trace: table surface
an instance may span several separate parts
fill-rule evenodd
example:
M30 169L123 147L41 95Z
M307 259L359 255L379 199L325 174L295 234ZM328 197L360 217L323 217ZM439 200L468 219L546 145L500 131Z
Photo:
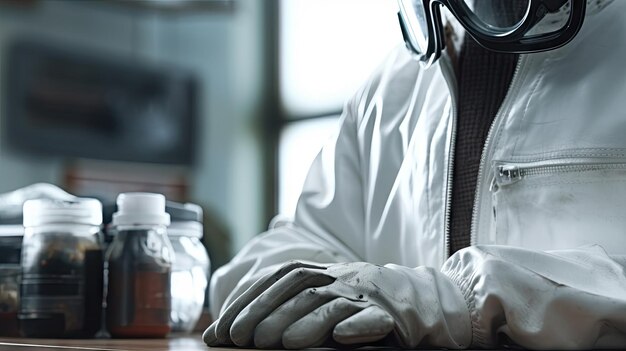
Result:
M37 339L15 338L0 338L0 351L43 351L66 350L91 350L114 351L206 351L210 349L201 341L201 336L196 334L187 336L176 336L165 339L90 339L86 340L72 339ZM210 350L221 350L218 348L213 348Z
M243 351L247 349L231 348L209 348L202 341L200 335L193 334L188 336L174 336L167 339L85 339L81 340L77 339L38 339L16 338L0 338L0 351L69 351L73 350L104 351ZM390 349L372 348L368 350L388 350Z

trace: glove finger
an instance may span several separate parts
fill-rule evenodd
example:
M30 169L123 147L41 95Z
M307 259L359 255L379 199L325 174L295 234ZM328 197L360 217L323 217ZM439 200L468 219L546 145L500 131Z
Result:
M235 319L230 329L230 337L234 344L241 347L251 345L253 338L255 329L260 322L281 305L306 289L328 285L334 282L334 278L323 273L323 271L304 268L299 268L290 272L267 289L243 309Z
M247 275L241 278L237 284L228 295L222 304L222 308L219 315L222 315L225 310L240 296L245 292L255 283L265 278L276 272L276 266L274 269L266 271L263 269L249 277Z
M301 292L280 306L261 322L259 323L254 332L254 345L258 348L280 348L282 345L282 335L286 329L299 319L305 316L321 306L336 298L336 294L329 293L326 286L321 288L311 288Z
M217 338L215 332L216 322L213 322L204 332L202 336L203 341L209 346L218 346Z
M323 345L330 338L333 328L340 322L365 308L364 303L352 301L344 297L340 297L324 305L292 324L282 335L282 342L284 347L288 349L296 349L316 347Z
M333 331L333 339L340 344L362 344L375 342L383 339L393 331L395 327L395 319L386 311L378 306L371 306L346 319L336 325Z
M294 270L299 268L326 269L325 267L317 266L294 261L286 264L274 273L269 274L255 282L254 284L236 299L225 309L216 323L215 333L218 344L225 345L233 345L230 335L230 331L232 324L241 311L263 292L287 274Z

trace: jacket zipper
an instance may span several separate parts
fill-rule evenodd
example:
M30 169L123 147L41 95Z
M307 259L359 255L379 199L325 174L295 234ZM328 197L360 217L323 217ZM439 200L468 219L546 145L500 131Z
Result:
M573 160L567 163L556 164L552 161L548 161L525 164L503 164L497 165L492 184L491 191L496 191L501 187L512 185L528 177L555 174L584 172L604 170L626 170L626 163L620 162L610 162L606 160L599 160Z
M447 56L442 56L440 59L443 64L442 71L444 78L447 83L450 94L450 110L452 120L451 133L451 138L449 146L450 150L449 154L447 167L446 188L445 210L444 219L444 247L443 260L445 261L450 255L450 218L452 195L452 181L454 164L456 137L457 111L457 84L456 79L450 58Z
M495 126L500 124L500 120L504 118L504 113L508 110L508 106L512 103L513 97L516 93L521 69L523 65L525 65L528 60L528 56L524 55L520 55L517 62L512 79L504 99L499 109L490 126L483 148L479 165L475 192L474 207L473 205L472 215L470 237L470 245L474 246L476 243L478 214L480 209L481 201L481 192L483 176L485 169L485 164L490 150L491 140L495 131Z

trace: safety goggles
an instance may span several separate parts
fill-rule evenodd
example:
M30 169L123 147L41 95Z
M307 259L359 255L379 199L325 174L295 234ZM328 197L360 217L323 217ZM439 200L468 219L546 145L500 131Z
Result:
M582 25L585 16L586 0L398 0L400 24L406 45L416 58L428 67L437 60L445 47L444 24L441 16L444 5L465 29L479 44L488 49L501 52L516 53L530 53L550 50L563 46L575 37Z

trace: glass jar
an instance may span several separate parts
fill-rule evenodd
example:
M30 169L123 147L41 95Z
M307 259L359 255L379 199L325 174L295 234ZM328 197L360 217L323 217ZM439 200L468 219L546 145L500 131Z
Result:
M100 239L100 232L102 220L102 208L100 202L94 199L85 199L77 198L71 201L63 201L43 199L25 201L23 217L25 227L21 258L21 269L22 277L20 285L21 298L19 311L20 329L22 335L28 337L91 337L98 331L101 319L103 272L103 260Z
M21 274L20 258L24 230L22 224L18 225L0 225L0 336L19 336L18 321L17 316L19 304L19 290Z
M169 317L171 312L170 277L173 257L173 249L167 236L166 227L170 221L169 215L165 212L165 197L159 194L141 193L125 193L119 195L117 201L118 211L113 216L113 232L114 238L107 251L108 283L106 317L108 330L113 337L151 337L156 338L165 337L170 331Z
M169 202L166 208L171 217L171 223L168 229L168 234L174 250L175 258L173 263L171 280L172 309L171 315L172 331L191 332L194 328L200 317L203 309L209 275L210 263L208 254L201 241L203 234L202 218L203 214L201 207L192 203L182 204Z

